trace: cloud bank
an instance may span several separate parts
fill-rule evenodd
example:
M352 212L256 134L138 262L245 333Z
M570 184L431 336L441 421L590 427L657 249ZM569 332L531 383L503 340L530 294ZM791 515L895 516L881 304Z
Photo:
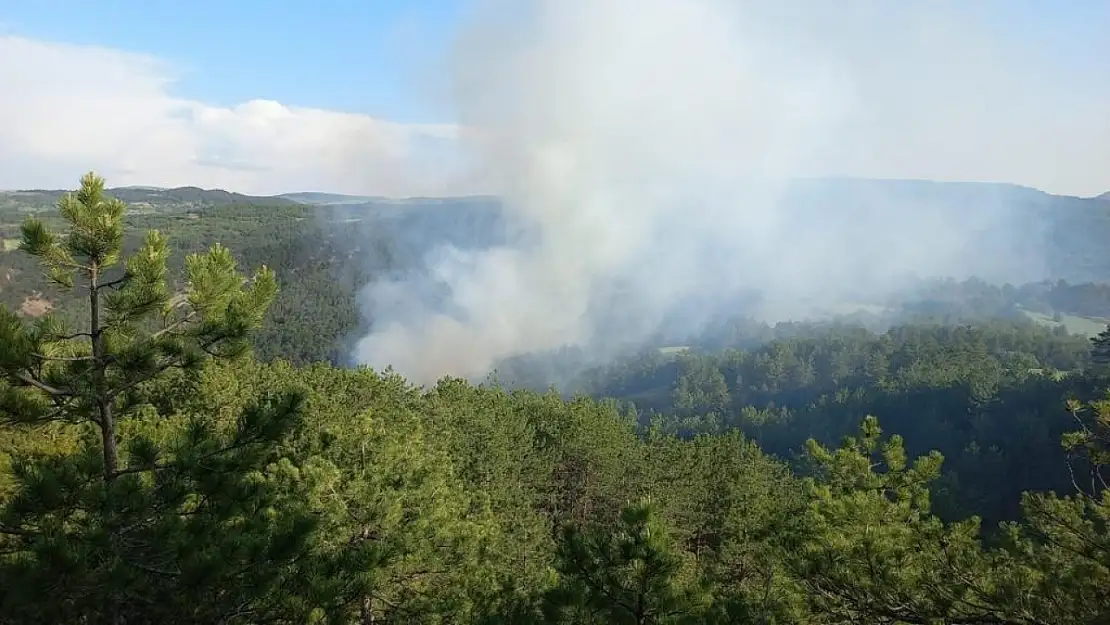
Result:
M158 58L108 48L28 39L0 25L0 188L65 187L89 167L103 171L114 184L194 185L257 193L318 189L336 192L401 196L485 192L489 184L455 168L443 152L458 153L459 122L489 127L489 115L528 112L533 96L518 88L514 100L483 104L479 100L507 97L504 88L479 97L467 83L508 72L497 51L525 52L529 60L515 59L518 74L547 63L542 56L562 58L558 75L526 77L550 95L553 83L574 99L594 63L657 75L675 86L651 103L621 102L646 93L607 96L611 105L636 111L656 105L655 117L673 116L677 89L699 87L724 65L731 79L774 83L768 72L781 72L781 86L794 79L793 91L777 104L795 112L776 115L780 135L787 115L839 115L842 134L825 153L816 152L800 171L823 174L1017 182L1060 194L1097 195L1110 185L1110 76L1102 62L1110 48L1072 50L1077 58L1048 59L1053 46L1004 29L1012 19L1006 2L873 3L861 0L775 4L763 0L725 3L635 2L567 0L566 6L532 0L515 3L474 0L471 22L462 34L456 65L459 119L425 125L399 124L365 115L296 107L259 99L226 107L176 96L174 66ZM708 25L694 52L683 52L674 41L657 43L658 31L635 31L658 15L674 17L678 28L707 13L720 13L725 21ZM582 35L606 40L583 46L567 31L550 37L553 28L568 29L585 13L597 18ZM650 141L652 119L629 113L631 122L643 121L640 143ZM769 98L749 94L744 105L772 106ZM720 108L739 103L735 97L702 105ZM474 58L503 68L482 73ZM704 56L708 62L689 68L694 56ZM525 31L548 38L527 42ZM830 99L819 107L812 98Z
M176 95L173 67L160 59L115 50L0 35L0 188L69 187L80 173L95 168L115 185L202 186L259 194L304 190L399 196L492 192L507 200L507 227L523 234L511 244L480 252L436 249L421 271L372 286L363 297L374 330L354 350L358 362L396 368L424 382L446 373L479 376L502 357L574 343L636 341L678 310L693 323L747 289L762 291L764 315L783 316L852 291L876 294L895 287L905 274L1036 273L1039 260L1006 202L978 201L963 214L942 214L880 192L862 205L783 203L789 179L840 176L1009 181L1059 193L1094 195L1110 189L1110 79L1097 49L1062 54L1027 28L1008 27L1007 1L907 3L741 0L489 0L477 2L449 60L450 90L456 118L444 124L417 125L259 100L223 107ZM432 307L417 295L447 289L447 301Z
M910 275L959 275L975 270L995 276L1034 276L1041 268L1040 253L1006 202L980 199L942 215L918 199L875 191L866 201L786 201L791 179L825 175L1016 181L1092 194L1106 185L1110 162L1110 119L1097 111L1109 102L1099 84L1068 84L1039 63L1033 48L994 29L989 14L957 2L908 3L698 0L517 0L486 2L473 13L452 57L456 105L461 125L471 130L478 161L506 202L510 222L528 235L515 243L484 251L436 250L423 271L371 286L363 296L375 330L356 345L355 360L378 367L391 366L424 383L446 374L479 377L504 357L571 344L611 345L641 341L676 311L690 327L749 290L761 292L760 314L774 319L802 314L815 303L894 291ZM410 294L425 293L431 283L450 290L445 306L427 306Z
M198 186L261 194L309 190L378 195L437 195L470 191L445 163L443 155L452 151L459 131L453 124L399 124L362 115L287 106L274 101L252 100L228 108L173 96L174 68L159 59L112 49L38 41L0 33L0 189L69 188L83 172L93 168L115 185Z

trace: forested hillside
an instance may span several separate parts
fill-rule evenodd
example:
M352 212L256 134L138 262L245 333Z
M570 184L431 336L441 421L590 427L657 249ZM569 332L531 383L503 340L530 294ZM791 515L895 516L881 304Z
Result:
M169 259L170 267L180 267L185 256L218 241L235 250L236 257L247 265L267 264L275 269L284 287L270 311L266 328L254 340L260 356L266 359L278 356L303 364L320 360L346 363L345 344L361 327L356 291L373 276L415 268L424 254L435 245L447 243L463 246L487 246L501 240L496 208L485 198L414 201L419 210L409 210L414 202L381 201L365 205L317 207L282 199L279 203L247 204L221 202L223 192L205 191L201 203L184 203L174 200L164 205L152 204L130 216L124 232L124 249L136 249L148 229L157 228L171 236L175 243ZM69 296L53 287L37 269L35 261L17 252L20 224L27 214L37 215L52 227L62 223L56 210L43 210L41 202L56 201L62 192L48 192L33 202L22 202L0 208L0 238L4 239L0 260L0 303L33 316L44 310L67 310L58 300ZM177 197L183 189L164 191L130 190L148 201L152 197ZM272 198L252 198L269 202Z
M129 220L125 227L125 249L135 249L147 229L159 228L175 240L169 263L178 268L185 255L218 241L234 250L241 262L250 265L265 263L274 269L284 286L271 309L264 329L253 339L259 356L266 360L278 356L300 364L323 360L346 365L350 341L372 322L359 307L358 289L372 280L422 270L424 257L441 245L480 249L506 241L515 225L506 221L496 199L486 197L392 200L309 193L267 198L244 196L217 190L124 188L110 192L129 204ZM1110 236L1110 214L1104 202L1054 196L1020 187L891 181L828 181L800 186L788 201L804 213L855 205L862 214L874 214L877 201L887 202L896 214L902 200L915 210L936 210L955 218L977 206L996 207L1004 203L1008 210L1029 215L1022 225L1042 239L1050 266L1041 280L1000 286L973 279L907 282L903 292L872 301L847 302L829 307L829 314L878 330L909 319L950 322L987 317L1021 317L1049 327L1063 326L1075 334L1097 334L1110 318L1110 266L1100 244ZM0 302L33 315L48 309L67 310L57 299L64 296L50 286L29 258L16 252L21 221L30 213L55 226L60 222L54 206L63 191L0 193ZM713 324L695 336L660 336L661 344L694 344L710 350L770 333L746 320L744 311L720 310Z
M348 225L366 217L300 205L202 208L194 212L130 214L91 173L77 192L7 230L0 331L0 623L386 623L1093 624L1110 622L1110 499L1101 468L1110 458L1110 332L1095 341L1069 333L1061 311L1101 318L1103 286L1048 283L998 288L979 281L930 283L926 294L853 321L763 325L740 317L722 319L683 345L649 346L597 368L575 349L507 361L497 374L507 385L541 388L563 370L577 370L561 393L445 379L431 388L416 388L397 375L321 363L359 322L355 286L412 262L422 242L404 238L449 221L441 215L381 212L375 219L377 238ZM480 241L446 228L437 236L485 246L497 240L495 228ZM358 253L371 262L340 263Z

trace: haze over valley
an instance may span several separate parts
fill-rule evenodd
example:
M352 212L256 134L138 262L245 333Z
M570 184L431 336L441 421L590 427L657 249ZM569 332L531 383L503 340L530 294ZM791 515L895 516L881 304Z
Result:
M98 66L120 68L116 93L144 93L128 103L159 132L86 138L90 162L117 184L213 183L232 192L284 189L289 199L329 205L328 193L358 191L344 206L377 197L481 195L499 197L497 219L485 233L463 227L451 237L486 239L482 247L440 245L412 230L401 244L421 258L365 286L359 297L367 333L349 347L354 361L431 382L443 374L482 377L502 358L569 345L593 345L601 352L641 343L665 323L689 332L742 298L746 314L770 321L799 318L857 301L871 304L901 290L910 277L979 277L999 285L1057 278L1085 282L1103 275L1102 261L1076 249L1067 261L1054 224L1067 224L1069 242L1079 240L1091 202L1039 194L1033 188L1091 198L1110 187L1110 130L1098 104L1110 101L1105 75L1081 65L1065 77L1034 61L1034 44L1001 29L988 9L952 2L899 8L856 1L834 11L815 1L801 13L785 12L770 2L605 2L479 2L467 8L441 59L424 62L419 76L438 85L420 94L433 110L449 111L453 123L407 124L254 101L228 109L173 97L156 79L164 69L144 64L142 73L127 73L140 59L93 49L79 59L91 77ZM0 118L21 122L1 184L26 186L61 163L40 147L40 103L22 94ZM27 58L51 86L79 51L4 35L5 54ZM922 182L870 181L874 179L996 180L1024 185L932 185ZM110 162L121 151L132 156L123 170ZM1057 126L1065 118L1084 127L1081 133ZM37 174L14 177L32 163L41 163ZM7 77L12 81L31 80L26 68ZM428 227L460 229L437 219ZM1071 79L1057 90L1042 87Z
M0 261L0 624L69 623L672 625L1102 625L1110 620L1110 252L1110 7L1086 0L1052 8L1026 0L911 3L727 0L432 0L410 3L251 4L201 0L179 7L65 2L0 8Z
M475 288L447 270L465 271L464 260L537 250L536 231L520 224L499 198L490 196L390 199L313 192L260 197L191 188L122 188L111 191L154 224L220 235L226 219L245 220L241 236L265 241L266 250L280 249L293 263L318 264L321 277L351 298L345 322L316 353L337 363L391 367L427 384L448 373L481 380L508 359L572 346L589 355L585 362L595 366L645 346L685 345L730 319L747 318L762 322L853 320L879 329L938 296L941 283L981 280L995 286L1064 282L1078 285L1110 281L1110 263L1100 249L1110 229L1106 200L1052 195L1017 185L852 179L795 180L775 205L783 224L761 251L771 263L739 264L727 239L717 248L680 246L681 238L659 239L653 256L684 263L681 297L665 291L669 274L657 265L644 267L639 275L591 276L588 309L573 320L587 330L585 335L566 334L542 343L526 336L497 350L482 344L431 358L372 349L375 338L395 330L397 322L474 319L456 288ZM1055 302L1031 304L1014 298L981 314L1052 316L1057 313L1092 319L1083 332L1090 333L1110 311ZM47 209L64 193L60 190L0 193L8 225L2 235L15 246L21 215ZM7 285L7 301L16 306L28 295L50 289L38 280ZM4 266L31 275L34 266L9 253ZM949 300L936 311L951 316L960 306ZM577 371L564 371L549 383L566 383ZM513 300L506 315L535 303ZM821 262L809 265L811 250L821 249ZM311 303L290 301L288 305L311 308Z

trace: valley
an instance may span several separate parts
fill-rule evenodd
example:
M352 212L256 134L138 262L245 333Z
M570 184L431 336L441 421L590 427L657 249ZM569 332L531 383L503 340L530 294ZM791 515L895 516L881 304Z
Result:
M485 249L509 241L503 211L495 197L386 199L322 193L300 193L263 197L194 188L166 189L135 187L110 191L130 206L127 238L133 247L146 229L157 228L174 241L172 263L217 241L232 248L243 265L267 264L276 270L285 285L270 314L272 332L264 330L257 345L266 358L280 357L303 363L321 359L345 364L350 343L373 319L360 319L358 291L379 276L421 270L426 256L445 244L463 250ZM1026 278L1005 288L977 283L977 273L962 285L942 281L906 281L907 294L872 301L854 300L815 302L806 318L838 318L878 328L905 315L1023 317L1053 328L1055 315L1061 315L1070 332L1091 336L1100 332L1110 311L1110 294L1097 284L1110 283L1110 263L1101 252L1101 242L1110 237L1110 212L1101 200L1054 196L1022 187L988 184L832 180L801 182L793 197L783 200L796 212L855 210L875 214L877 197L895 207L908 205L953 215L975 211L978 205L1041 236L1027 243L1046 260L1040 270L1010 277ZM25 256L17 253L20 221L28 214L40 215L48 224L60 223L52 207L63 191L0 192L0 237L5 241L0 270L18 272L19 283L0 287L0 301L15 308L34 292L52 301L57 295ZM312 335L314 340L295 347L282 335ZM746 311L723 309L714 313L719 317L744 316ZM887 232L877 216L878 223L861 226L868 232ZM1019 257L1025 250L1008 248L999 253ZM819 192L825 194L811 204L800 203ZM890 230L891 245L898 245L898 234ZM898 216L885 218L897 226Z
M264 3L0 3L0 625L1110 625L1110 37L1110 3L593 0Z
M425 259L443 246L483 250L514 243L501 206L486 197L394 200L309 193L267 199L199 189L112 189L137 205L119 222L128 278L114 265L77 290L47 279L40 261L68 267L66 257L18 250L24 218L72 237L81 233L55 208L59 191L0 195L0 368L0 547L0 623L64 619L108 602L137 618L169 622L365 622L367 596L376 619L410 622L602 623L630 600L667 606L693 623L1097 623L1110 607L1099 593L1110 572L1104 550L1077 554L1062 545L1073 539L1105 544L1106 530L1087 521L1105 512L1104 485L1077 483L1077 471L1098 480L1107 423L1103 397L1110 380L1110 271L1093 243L1110 235L1104 201L1049 196L1029 189L930 185L931 201L946 215L974 210L961 202L1014 193L1006 215L1019 215L1032 234L1006 240L1037 246L1046 263L1016 271L1030 281L996 284L976 276L921 276L850 299L816 303L807 318L760 319L720 297L696 325L669 321L640 344L582 344L502 358L483 380L444 379L418 387L397 373L356 366L350 346L375 325L362 297L368 284L426 270ZM89 287L102 294L108 322L89 317ZM120 548L96 542L122 528L131 542ZM118 450L100 452L109 414ZM869 210L867 230L899 222ZM51 583L61 601L44 603L37 593ZM165 234L169 249L163 256L149 230ZM112 220L79 224L92 233ZM64 239L36 239L45 251ZM121 595L100 580L125 585ZM93 349L91 336L111 337Z

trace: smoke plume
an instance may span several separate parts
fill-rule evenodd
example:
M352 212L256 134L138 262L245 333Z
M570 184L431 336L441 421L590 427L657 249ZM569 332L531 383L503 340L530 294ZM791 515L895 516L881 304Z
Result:
M722 0L517 0L487 3L474 10L451 59L454 99L472 179L501 198L503 243L479 250L442 246L427 256L421 270L378 281L362 293L374 329L356 345L355 360L376 367L390 366L420 383L445 375L482 376L501 358L568 345L627 345L646 338L676 312L692 328L745 293L760 293L756 313L770 320L803 316L825 304L891 292L910 275L981 276L1000 279L1036 279L1044 272L1035 237L1022 231L1006 200L979 195L945 211L929 203L927 183L893 183L856 189L850 179L822 181L812 177L849 176L991 179L996 173L982 157L984 145L1008 146L1005 132L1021 120L1016 66L1021 60L1005 42L976 27L982 17L956 3L791 2Z

